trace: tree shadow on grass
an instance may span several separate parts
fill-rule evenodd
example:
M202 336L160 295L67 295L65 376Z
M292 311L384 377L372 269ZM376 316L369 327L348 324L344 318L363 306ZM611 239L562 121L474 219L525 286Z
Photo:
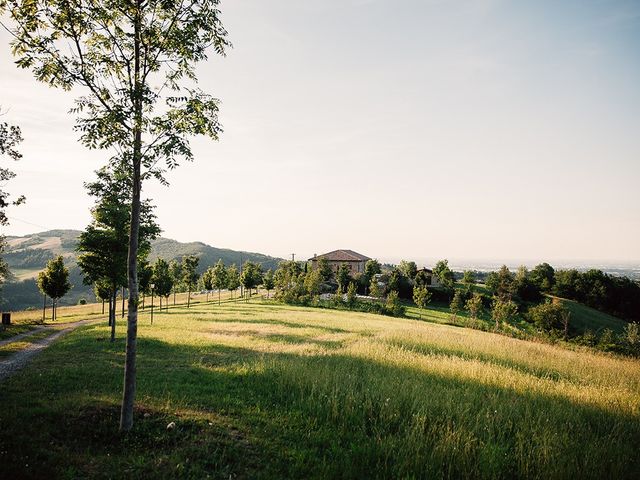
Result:
M18 378L11 379L2 394L0 449L4 473L11 478L65 477L202 478L208 474L215 478L468 478L521 478L525 477L634 478L640 473L636 449L640 441L640 423L636 417L580 404L563 397L516 390L443 375L431 374L409 366L398 366L336 352L316 356L262 351L221 345L185 346L147 338L139 339L137 411L134 432L123 437L116 432L122 373L122 348L81 335L75 335L63 345L52 347Z

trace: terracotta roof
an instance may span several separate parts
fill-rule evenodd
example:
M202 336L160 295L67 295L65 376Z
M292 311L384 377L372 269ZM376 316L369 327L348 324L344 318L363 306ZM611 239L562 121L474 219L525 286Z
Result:
M354 251L346 249L341 249L337 250L310 258L309 261L318 260L321 258L325 258L329 261L339 262L360 261L366 261L371 259Z

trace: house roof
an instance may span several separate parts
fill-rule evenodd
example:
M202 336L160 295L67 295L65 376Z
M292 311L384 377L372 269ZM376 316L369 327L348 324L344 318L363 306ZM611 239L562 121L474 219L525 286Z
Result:
M320 255L315 256L309 259L310 261L317 260L324 258L329 261L339 262L362 261L366 261L371 259L366 256L360 254L352 250L344 249L340 249Z

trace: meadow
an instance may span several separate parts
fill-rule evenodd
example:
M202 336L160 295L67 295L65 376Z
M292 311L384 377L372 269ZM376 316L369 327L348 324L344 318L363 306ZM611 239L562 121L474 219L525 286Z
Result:
M124 358L124 322L118 323L117 342L109 343L106 322L81 327L53 344L20 373L2 383L0 398L0 476L11 478L487 478L636 478L640 475L640 361L579 349L525 341L491 333L436 323L447 321L445 311L429 310L430 322L386 317L365 313L286 306L256 299L250 302L197 303L188 310L182 306L155 313L153 326L146 311L140 318L138 353L138 393L134 431L122 436L117 430Z

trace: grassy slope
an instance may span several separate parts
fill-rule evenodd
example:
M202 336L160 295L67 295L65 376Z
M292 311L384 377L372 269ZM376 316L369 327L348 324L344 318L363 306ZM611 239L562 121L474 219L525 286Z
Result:
M422 477L636 478L640 473L637 447L640 442L640 373L639 362L521 341L488 333L429 323L364 314L266 304L226 304L172 309L156 316L152 327L145 316L140 321L137 410L135 432L121 438L116 432L124 356L123 325L118 326L118 342L110 344L106 325L82 327L45 351L23 372L5 383L0 394L0 462L7 477L59 477L254 478L357 478ZM174 420L175 429L165 427Z
M622 333L627 322L621 319L600 311L594 309L574 301L563 299L563 304L571 313L571 329L583 333L588 329L594 332L600 332L605 329L610 329L617 333Z

